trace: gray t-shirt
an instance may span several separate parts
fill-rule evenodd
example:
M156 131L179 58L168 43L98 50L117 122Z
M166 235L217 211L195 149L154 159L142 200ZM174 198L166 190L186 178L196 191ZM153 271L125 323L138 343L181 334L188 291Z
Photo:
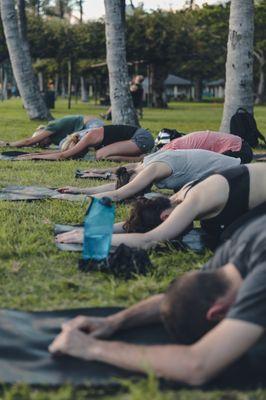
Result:
M214 256L203 266L203 270L214 270L219 268L228 263L233 263L240 273L243 279L243 283L237 295L237 298L227 314L226 318L240 320L258 325L264 328L266 332L266 216L262 216L255 219L243 228L239 228L234 234L231 239L227 240L216 252ZM266 333L256 346L259 350L256 355L256 358L261 358L266 359Z
M171 189L175 190L194 180L201 178L205 175L232 167L240 164L240 159L227 156L206 150L196 149L190 150L169 150L156 152L145 157L143 161L144 167L155 162L161 162L166 164L171 168L172 174L168 177L161 180L155 183L156 186L161 189Z

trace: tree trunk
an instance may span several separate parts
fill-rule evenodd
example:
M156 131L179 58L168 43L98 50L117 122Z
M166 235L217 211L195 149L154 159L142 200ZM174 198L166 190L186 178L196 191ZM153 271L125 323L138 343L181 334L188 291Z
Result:
M59 96L58 95L59 85L59 74L57 73L55 74L54 83L55 97Z
M82 76L80 77L81 93L81 101L84 102L88 102L88 91L86 85L86 81L84 77Z
M1 65L0 70L0 86L1 90L0 91L1 101L5 100L4 99L3 89L4 75L4 70L3 65Z
M66 84L65 81L63 74L62 73L61 82L61 94L62 98L65 98L63 99L67 98Z
M32 66L28 43L25 34L25 27L23 24L23 17L20 24L20 31L23 36L20 35L17 21L17 17L14 2L14 0L1 0L0 4L2 21L8 49L14 75L26 110L31 120L32 119L51 119L51 115L44 102L39 90L37 81ZM22 11L23 12L20 6L20 16ZM23 4L21 5L23 9Z
M7 72L5 68L3 68L3 83L2 90L3 96L3 100L7 100L9 96L8 95L8 77Z
M164 94L164 82L167 76L167 72L166 71L163 67L159 67L154 64L153 63L150 67L151 79L152 101L152 106L154 107L163 108L167 108L167 103L166 98Z
M229 27L229 33L227 47L226 76L225 93L225 98L222 122L220 127L220 131L229 132L230 128L230 119L240 106L251 112L253 111L253 48L254 26L254 11L253 0L231 0Z
M83 13L84 15L83 6L83 0L78 0L77 5L78 3L80 17L79 19L82 24L83 21Z
M68 109L71 109L71 105L72 89L72 65L71 61L68 61L68 91Z
M264 55L263 51L255 51L254 53L259 63L259 81L257 91L255 104L261 104L264 102L265 98L265 71L264 71L266 63L265 55Z
M38 80L39 88L41 92L44 92L44 83L43 74L44 73L40 72L38 74Z
M202 79L198 77L195 80L195 88L194 101L198 102L202 101L202 94L203 88Z
M129 89L129 83L128 68L126 58L125 27L125 0L105 0L105 27L106 37L107 59L107 64L109 73L110 95L112 110L112 120L113 124L120 124L139 125L136 111L134 107L131 95Z

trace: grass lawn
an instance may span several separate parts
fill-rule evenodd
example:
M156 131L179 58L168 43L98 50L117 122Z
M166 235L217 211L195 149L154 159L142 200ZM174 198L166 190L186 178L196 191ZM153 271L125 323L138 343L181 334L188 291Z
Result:
M93 306L128 306L145 297L163 290L175 276L191 269L199 268L209 254L199 256L192 253L179 253L174 251L161 255L151 252L151 258L156 268L150 275L125 282L101 273L85 274L77 270L79 254L61 252L56 249L53 239L53 223L82 223L85 209L81 203L52 200L29 202L0 202L0 261L0 300L1 308L13 308L23 310L46 310ZM87 180L76 180L73 175L77 168L83 169L89 167L88 162L80 161L49 162L45 161L38 162L26 161L20 162L0 161L0 184L2 188L8 184L39 185L54 187L65 185L73 185L82 187L98 184ZM218 130L223 108L220 104L208 104L174 103L167 110L145 109L142 125L155 133L162 127L174 128L186 132L207 129ZM130 387L130 393L107 397L119 399L144 399L141 393L145 391L145 399L160 400L167 399L242 399L266 399L266 392L247 393L227 392L204 392L186 391L161 393L152 379ZM32 134L39 122L29 120L19 100L9 100L0 104L1 123L0 128L0 139L14 140ZM52 392L41 390L32 390L24 386L14 386L13 388L3 389L0 399L53 399L57 400L95 398L86 391L73 392L72 388L64 387ZM58 99L53 116L58 117L68 114L85 114L98 115L103 108L76 102L69 113L66 102ZM255 114L259 129L266 133L266 118L265 107L256 107ZM127 210L125 206L118 206L116 214L117 222L126 216ZM96 166L106 166L107 162L99 162ZM96 163L89 163L92 168Z

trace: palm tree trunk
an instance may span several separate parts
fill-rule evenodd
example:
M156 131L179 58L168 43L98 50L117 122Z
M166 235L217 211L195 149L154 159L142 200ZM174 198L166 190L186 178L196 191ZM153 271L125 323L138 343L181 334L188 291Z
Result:
M84 76L81 76L80 78L81 94L81 101L84 102L88 102L88 92L86 84L86 80Z
M225 97L223 116L220 131L229 132L230 122L231 117L236 111L240 107L246 108L249 112L253 111L253 49L254 25L254 11L253 0L232 0L230 9L229 32L227 47L226 76Z
M20 32L18 25L15 7L14 0L0 0L1 14L5 36L13 71L24 106L31 120L32 119L51 119L51 115L45 104L40 92L36 78L33 71L28 43L25 34L25 27L23 19L25 16L20 8L20 12L23 17L20 21Z
M259 64L259 81L257 90L255 103L258 104L260 104L264 102L265 96L265 74L264 70L266 63L266 58L263 52L258 50L259 51L254 51L254 54Z
M128 69L126 59L125 26L125 0L105 0L105 26L106 36L107 62L109 74L110 95L112 110L112 122L115 124L122 124L139 125L137 116L129 89L129 82Z

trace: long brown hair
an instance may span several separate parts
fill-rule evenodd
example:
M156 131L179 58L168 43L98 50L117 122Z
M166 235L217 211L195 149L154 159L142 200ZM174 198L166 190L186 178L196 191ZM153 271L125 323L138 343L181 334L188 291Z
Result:
M161 216L161 212L171 207L171 203L169 199L163 196L155 199L147 199L144 197L139 197L132 207L130 215L128 219L124 224L123 229L127 232L138 232L143 233L153 229L162 223Z

